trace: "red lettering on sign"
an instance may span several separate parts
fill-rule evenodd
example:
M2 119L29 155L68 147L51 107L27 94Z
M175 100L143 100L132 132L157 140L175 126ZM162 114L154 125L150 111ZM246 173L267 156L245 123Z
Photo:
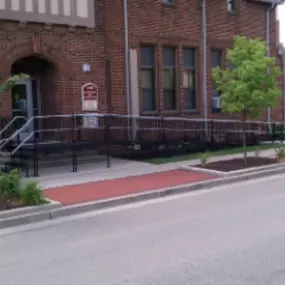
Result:
M98 100L98 88L95 84L89 83L85 85L84 85L82 90L83 96L83 100Z

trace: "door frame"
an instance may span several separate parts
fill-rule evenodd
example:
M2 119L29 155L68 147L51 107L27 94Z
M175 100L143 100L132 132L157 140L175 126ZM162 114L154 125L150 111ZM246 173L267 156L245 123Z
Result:
M38 109L37 110L38 115L40 115L40 111L39 106L41 106L40 101L39 103L40 98L39 89L39 80L36 78L24 78L26 79L22 79L15 83L15 85L25 85L26 91L26 106L27 120L34 116L34 109ZM35 124L31 123L25 132L21 132L19 135L20 141L24 140L25 139L33 132L34 132L34 125ZM36 94L33 94L32 81L32 80L36 80L37 82L37 87ZM33 103L33 95L37 96L37 104L36 108L34 108ZM32 140L35 136L31 136L30 139ZM21 110L19 109L13 109L13 111L16 110Z
M42 112L41 114L42 107L41 100L41 88L40 84L41 82L40 78L36 77L30 77L31 87L32 85L32 81L35 80L36 82L36 91L35 89L36 94L33 94L33 87L32 90L32 96L31 94L32 104L33 104L33 96L37 96L37 104L36 108L33 106L33 115L31 116L34 116L34 109L36 109L37 109L37 116L41 116ZM43 124L42 120L38 120L37 125L39 130L42 130L42 124ZM37 135L37 136L41 141L42 135L42 134L40 131Z
M26 87L26 93L27 111L27 119L30 119L33 115L33 105L32 88L32 82L30 78L26 78L28 79L22 79L17 82L16 81L16 85L25 85Z

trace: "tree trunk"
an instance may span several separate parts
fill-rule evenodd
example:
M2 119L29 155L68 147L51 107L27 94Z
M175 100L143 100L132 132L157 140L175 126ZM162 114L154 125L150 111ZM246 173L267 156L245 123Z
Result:
M244 160L244 165L246 168L247 164L247 149L246 145L247 147L246 136L246 110L244 110L243 113L243 134L242 138L243 144Z

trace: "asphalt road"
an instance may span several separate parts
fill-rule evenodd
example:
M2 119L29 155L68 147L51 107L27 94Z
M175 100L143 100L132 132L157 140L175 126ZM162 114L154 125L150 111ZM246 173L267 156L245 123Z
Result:
M53 221L27 227L0 232L0 285L7 285L134 285L247 285L285 285L285 176L206 191L202 191L157 202L146 203L69 218L59 221Z

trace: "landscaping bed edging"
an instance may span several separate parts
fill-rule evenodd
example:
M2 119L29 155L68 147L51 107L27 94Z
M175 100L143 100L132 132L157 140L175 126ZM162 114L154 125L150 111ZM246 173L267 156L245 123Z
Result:
M0 212L0 229L1 227L1 222L3 219L7 219L15 217L27 215L35 213L37 213L50 210L61 207L62 205L60 202L51 200L46 198L45 197L45 201L47 201L47 204L46 204L35 206L19 207L21 208L12 209L1 211Z
M245 169L232 171L227 172L209 169L204 168L196 166L183 166L179 167L180 170L189 171L193 171L200 172L221 177L228 177L245 174L257 173L268 170L284 169L284 173L285 171L285 163L275 163L277 164L268 165L257 167L253 167Z

